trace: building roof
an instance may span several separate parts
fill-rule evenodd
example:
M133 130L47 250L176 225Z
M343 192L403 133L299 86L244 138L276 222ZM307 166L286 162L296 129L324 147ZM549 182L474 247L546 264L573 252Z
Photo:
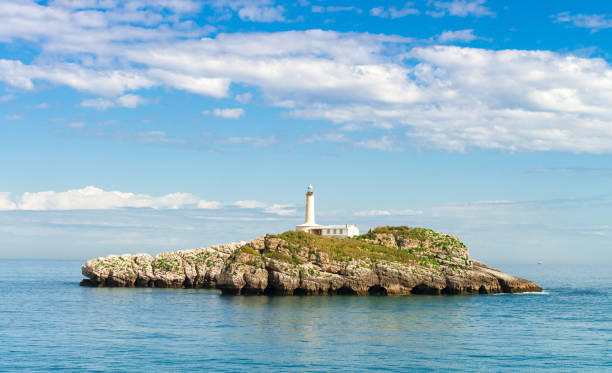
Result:
M323 226L316 224L305 223L301 224L295 226L297 227L307 227L318 228Z
M324 225L317 227L319 228L330 229L347 228L350 226L357 226L354 224L345 224L343 225Z

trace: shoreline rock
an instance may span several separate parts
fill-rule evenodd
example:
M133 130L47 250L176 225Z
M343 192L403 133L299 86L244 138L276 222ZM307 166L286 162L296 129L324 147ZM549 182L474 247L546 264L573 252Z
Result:
M371 230L367 234L350 239L338 239L322 237L300 232L288 232L256 238L248 242L243 241L197 249L163 253L153 257L147 254L112 255L87 261L81 270L86 279L81 282L81 286L106 287L140 287L220 289L223 294L328 295L336 294L359 295L404 295L415 294L448 295L538 292L542 290L536 283L503 273L469 257L467 248L456 237L421 228L397 227L380 227Z

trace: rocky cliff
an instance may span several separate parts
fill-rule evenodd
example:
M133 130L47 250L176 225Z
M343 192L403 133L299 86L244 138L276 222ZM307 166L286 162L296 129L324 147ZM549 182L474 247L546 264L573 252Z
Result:
M159 254L154 258L147 254L127 255L111 255L107 257L89 260L81 269L86 278L80 284L86 286L197 288L218 288L225 294L272 294L289 295L342 294L364 295L445 294L476 294L509 293L542 291L535 283L505 274L469 258L467 247L455 237L422 228L396 227L378 227L363 235L347 239L335 239L291 231L276 235L268 235L248 241Z

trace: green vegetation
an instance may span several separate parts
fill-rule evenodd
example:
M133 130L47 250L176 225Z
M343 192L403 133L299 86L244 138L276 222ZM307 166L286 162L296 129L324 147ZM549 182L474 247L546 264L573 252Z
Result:
M396 240L408 239L418 241L422 243L429 243L441 247L446 251L456 248L465 248L465 245L454 237L449 235L440 233L430 229L420 228L413 228L405 226L383 226L372 229L367 233L353 238L358 240L371 239L375 239L377 234L392 234Z
M97 261L94 266L97 268L111 269L114 271L126 271L130 272L133 270L131 261L129 261L122 257L114 257L103 260Z
M161 257L154 260L152 268L156 270L161 270L165 272L178 271L182 266L181 259L174 257Z
M252 255L259 256L261 255L259 251L250 246L246 245L241 247L240 246L238 253L243 252Z
M365 260L373 262L381 261L392 262L397 262L407 264L430 264L435 266L439 265L438 261L432 257L421 258L406 250L391 248L365 242L361 239L338 239L323 237L302 232L289 231L278 235L269 235L268 238L280 238L286 242L286 246L282 246L293 252L297 252L302 248L318 250L327 254L330 259L337 261Z
M211 253L207 251L201 251L196 254L195 261L198 264L202 264L210 262L208 260L209 256L210 258Z
M294 256L290 256L282 253L274 252L268 252L264 253L265 258L266 257L277 260L287 263L295 265L300 265L304 263L301 260Z

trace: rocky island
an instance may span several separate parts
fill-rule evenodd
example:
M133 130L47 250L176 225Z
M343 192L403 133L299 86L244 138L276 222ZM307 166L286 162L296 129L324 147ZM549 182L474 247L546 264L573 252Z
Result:
M224 294L327 295L336 294L359 295L393 295L426 294L435 295L540 292L541 288L533 282L508 275L469 258L468 249L457 237L422 228L384 226L372 229L367 234L341 239L318 236L310 233L290 231L280 234L271 234L248 241L159 254L155 257L145 254L112 255L87 261L81 270L86 279L81 282L82 286L188 288L220 289Z

